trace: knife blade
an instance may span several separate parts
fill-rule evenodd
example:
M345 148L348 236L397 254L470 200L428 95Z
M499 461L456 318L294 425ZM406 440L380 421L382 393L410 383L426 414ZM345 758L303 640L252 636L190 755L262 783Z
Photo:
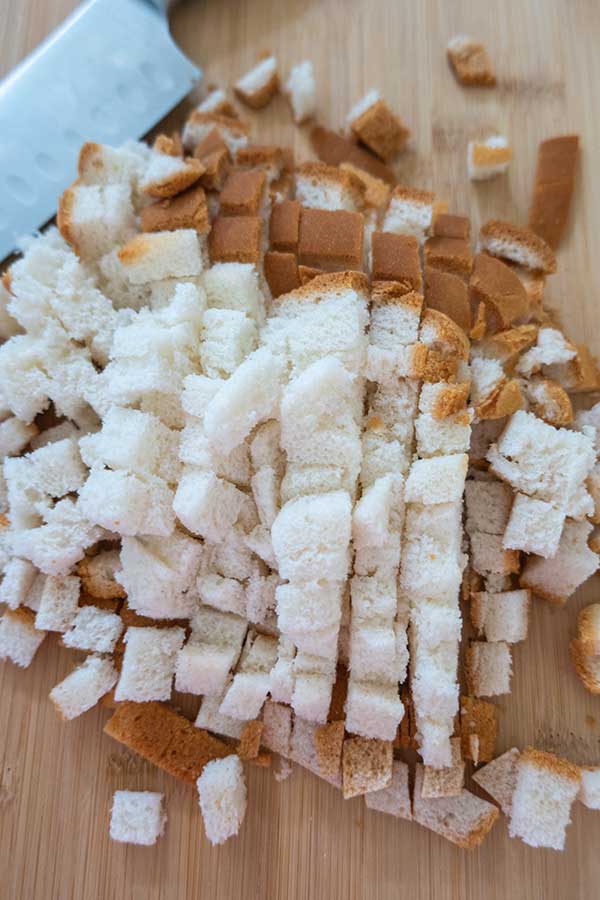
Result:
M18 238L43 226L55 213L58 196L75 177L79 148L87 140L118 145L128 138L140 138L189 92L202 73L178 48L170 35L165 4L158 0L86 0L53 33L0 83L0 260L13 251Z

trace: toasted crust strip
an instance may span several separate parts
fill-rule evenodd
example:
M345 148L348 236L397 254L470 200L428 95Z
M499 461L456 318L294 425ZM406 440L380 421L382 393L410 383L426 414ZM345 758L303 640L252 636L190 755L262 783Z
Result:
M579 137L575 135L566 135L549 139L540 143L538 154L534 187L528 222L531 229L544 240L553 249L557 249L564 232L569 214L579 153Z
M334 777L338 775L340 769L344 736L344 721L334 721L317 727L314 738L315 747L319 768L323 777Z
M480 253L475 257L469 287L472 308L476 308L479 303L484 303L486 310L486 327L489 332L496 332L506 329L516 320L526 315L529 307L528 297L520 280L511 268L500 260L486 254Z
M196 726L167 706L157 702L138 703L124 702L118 704L113 715L104 728L105 733L122 743L136 753L170 774L188 783L195 783L205 766L210 760L224 757L231 754L233 748Z
M460 708L461 743L461 751L464 758L471 759L476 764L490 761L494 758L498 727L498 707L492 703L475 697L462 696Z
M245 723L243 727L238 749L238 754L241 759L246 760L256 760L259 755L263 724L261 720L253 720Z

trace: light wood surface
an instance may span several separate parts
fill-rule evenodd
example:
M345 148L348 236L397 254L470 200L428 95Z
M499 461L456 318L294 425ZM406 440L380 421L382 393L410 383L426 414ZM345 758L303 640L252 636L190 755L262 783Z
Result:
M485 900L593 900L600 893L600 815L576 805L565 854L533 849L509 839L502 819L480 851L462 852L417 826L367 811L361 799L346 802L330 787L301 770L279 785L268 771L249 771L249 810L239 839L213 850L204 838L195 793L130 755L101 733L108 711L95 709L68 726L59 722L46 698L49 690L72 668L73 659L49 639L27 672L0 665L0 894L8 900L204 898L212 900L302 900L417 898ZM458 212L469 212L475 224L492 215L525 221L538 141L569 130L581 133L583 150L571 226L559 256L559 269L547 292L571 335L600 351L600 178L600 6L596 0L452 0L388 0L254 0L202 0L176 8L172 30L183 49L205 68L207 79L224 85L242 73L265 47L278 54L284 68L308 56L314 61L319 87L319 113L324 124L340 125L351 104L369 87L377 85L414 131L414 146L397 167L406 182L433 188ZM600 700L586 693L570 669L566 648L580 605L596 598L597 575L563 610L535 603L528 643L515 647L513 693L502 699L500 750L529 743L566 754L577 763L600 763ZM125 787L165 791L169 818L166 834L152 850L111 844L107 834L112 791ZM6 71L73 7L71 0L0 0L0 66ZM445 42L459 31L484 39L496 64L500 82L495 90L466 90L456 85L445 60ZM508 134L515 149L509 177L475 187L466 180L465 150L468 137L489 126ZM306 135L291 127L285 102L279 97L268 110L252 117L262 140L294 141L299 154L306 153Z

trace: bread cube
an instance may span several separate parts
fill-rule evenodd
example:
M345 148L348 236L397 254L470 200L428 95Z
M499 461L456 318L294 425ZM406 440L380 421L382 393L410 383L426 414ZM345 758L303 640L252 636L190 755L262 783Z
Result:
M517 492L512 507L510 517L505 530L503 540L503 546L508 549L516 549L546 558L551 558L557 553L565 520L565 511L546 501L533 498Z
M398 726L404 715L404 707L399 696L397 685L372 684L367 682L359 682L351 678L348 684L348 692L345 706L346 718L346 730L352 733L366 737L389 741L395 738Z
M458 795L447 797L424 798L422 793L423 779L423 766L417 764L413 797L413 820L462 848L468 849L476 847L481 843L496 821L499 814L496 807L466 790L462 790Z
M8 659L15 664L26 669L31 663L39 647L46 636L46 632L35 630L35 616L31 610L20 607L19 609L6 611L0 620L0 659Z
M210 761L204 768L197 782L199 801L207 837L212 845L224 843L228 838L237 834L243 821L246 809L246 787L242 764L238 756L233 754L222 759Z
M512 668L511 650L506 642L471 642L467 650L467 676L470 692L479 697L493 696L510 693L510 680Z
M179 482L173 503L173 509L180 520L190 531L214 542L225 541L229 530L236 520L242 506L243 494L231 484L211 473L189 467L184 472Z
M111 660L99 656L91 655L86 658L83 664L75 669L62 681L54 687L50 693L49 697L59 715L67 721L77 717L96 705L99 700L115 686L119 676Z
M477 592L472 597L472 606L471 615L473 623L485 636L486 640L493 642L502 641L510 644L525 640L527 636L530 605L530 592L525 590L493 592Z
M231 262L213 264L204 274L203 282L207 297L207 304L209 308L231 309L245 313L261 325L264 319L264 298L261 290L257 268L250 264Z
M351 506L348 494L339 491L328 494L307 496L288 502L279 513L272 526L272 542L281 577L291 580L345 580L349 563L349 547L351 527Z
M510 837L519 837L527 844L534 847L547 847L558 850L564 850L566 828L570 822L571 808L580 788L581 773L578 767L567 761L547 752L526 748L521 754L517 763L517 779L512 799L509 831Z
M37 630L66 632L72 625L78 610L80 590L80 579L75 576L48 576L45 581L35 622Z
M267 105L279 88L279 80L276 57L270 56L262 59L251 69L235 82L234 89L236 96L251 108L260 109Z
M32 424L28 424L13 416L0 423L0 459L9 456L15 456L21 453L31 440L37 433L37 427Z
M246 616L246 608L244 586L238 581L232 578L225 578L217 574L207 574L198 576L197 583L197 589L201 601L207 605L223 612L228 612L243 616Z
M100 653L111 653L115 646L123 630L123 624L120 616L113 613L94 606L84 606L79 608L72 622L71 628L62 636L63 644L69 648Z
M0 602L5 603L10 609L15 610L26 602L29 593L37 574L35 567L27 560L11 558L4 568L4 576L0 585Z
M506 138L502 135L492 135L484 140L478 141L469 141L467 149L467 163L468 177L472 180L487 180L507 171L512 155L512 150Z
M71 567L83 557L85 549L98 541L102 534L101 529L89 522L82 514L81 508L69 498L65 498L44 512L44 524L39 526L16 531L11 534L11 546L14 554L29 560L41 571L50 575L66 574Z
M468 464L468 454L458 454L450 456L436 457L428 459L415 461L411 467L406 483L405 492L406 502L411 503L417 502L427 505L452 502L461 498L463 493Z
M135 232L135 220L131 197L131 188L128 184L88 185L75 183L64 192L60 198L57 221L61 233L78 255L85 259L94 260L106 254L117 245L127 240Z
M177 655L183 644L185 633L182 628L147 628L129 627L124 635L125 651L119 679L115 692L115 700L119 702L126 700L141 702L170 699Z
M395 758L392 762L392 776L387 786L374 791L370 791L365 794L365 803L368 808L400 818L410 820L412 819L412 815L409 785L409 768L407 764Z
M120 249L118 256L128 281L134 285L145 284L167 278L180 278L200 275L204 268L199 237L196 231L191 229L181 229L174 232L169 231L140 234L133 238Z
M383 231L401 234L413 234L422 244L431 227L435 202L435 195L431 192L403 186L396 186L393 190L383 222Z
M155 844L159 836L163 833L166 822L166 815L163 808L163 795L159 792L118 790L114 793L110 824L110 839L120 842L149 846Z
M221 309L208 309L204 316L203 340L199 350L203 369L210 378L225 378L233 373L245 358L256 348L257 334L255 321L239 310Z
M173 510L173 493L163 479L156 476L149 476L143 480L136 475L121 470L93 469L79 493L79 509L90 521L107 529L125 535L145 534L168 536L173 532L175 517Z
M575 591L579 586L597 570L599 558L588 546L588 539L592 530L592 525L586 522L578 522L566 520L557 551L551 559L532 556L526 560L520 580L521 587L528 588L537 595L554 603L564 603Z
M512 799L517 780L517 765L520 753L516 748L512 748L473 773L473 780L498 803L506 816L510 816L512 805Z
M504 535L509 519L514 496L508 485L500 481L483 481L468 479L465 486L466 522L467 532L471 535L477 532L499 535Z
M393 114L386 102L379 95L378 91L372 90L363 97L353 108L347 116L348 124L358 139L362 143L383 160L388 161L404 148L410 133L397 116Z

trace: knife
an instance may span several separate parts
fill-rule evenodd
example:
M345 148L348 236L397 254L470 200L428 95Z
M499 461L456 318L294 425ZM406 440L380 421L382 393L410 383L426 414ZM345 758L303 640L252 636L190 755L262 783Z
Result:
M169 0L86 0L41 45L0 82L0 261L15 249L17 239L41 227L55 214L58 196L74 178L80 145L89 140L118 145L128 138L140 138L189 92L202 73L178 48L170 35L167 15Z

